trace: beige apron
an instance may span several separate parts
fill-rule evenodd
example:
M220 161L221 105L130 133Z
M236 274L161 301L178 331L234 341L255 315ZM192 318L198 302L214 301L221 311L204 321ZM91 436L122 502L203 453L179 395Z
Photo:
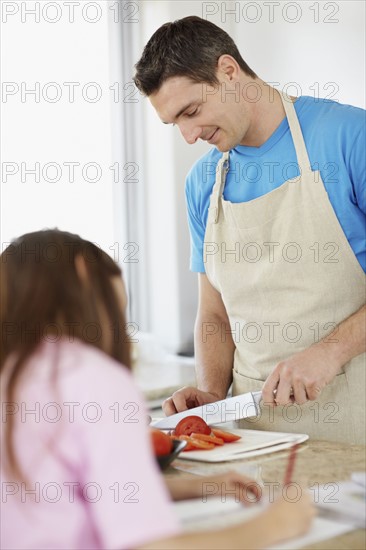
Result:
M220 292L229 317L233 339L236 346L233 371L233 395L259 390L277 363L306 348L333 331L336 325L358 310L365 302L365 275L339 224L318 171L312 172L302 133L292 101L286 96L282 96L283 102L296 152L301 175L284 183L279 187L259 198L242 203L232 203L223 199L226 174L229 168L229 153L225 153L218 163L215 183L211 196L204 246L204 257L206 273L212 285ZM342 372L322 392L317 401L309 401L304 405L292 404L273 408L262 404L260 417L239 422L241 427L267 430L306 433L313 439L324 439L355 444L365 443L365 353L345 365ZM223 341L228 336L221 327Z

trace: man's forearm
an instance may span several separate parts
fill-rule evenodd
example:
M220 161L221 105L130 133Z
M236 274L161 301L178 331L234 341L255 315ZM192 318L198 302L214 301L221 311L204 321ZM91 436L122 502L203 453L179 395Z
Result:
M359 310L342 322L327 336L318 343L333 356L342 366L355 357L366 351L366 306L362 306Z
M216 394L219 400L225 398L232 381L232 371L235 347L230 330L230 325L219 317L213 316L209 318L198 315L195 326L195 347L196 369L197 387L201 390Z

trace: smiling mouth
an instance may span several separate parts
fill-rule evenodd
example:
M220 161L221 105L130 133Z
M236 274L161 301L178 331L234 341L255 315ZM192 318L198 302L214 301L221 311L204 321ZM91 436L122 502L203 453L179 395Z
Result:
M211 142L217 133L219 129L220 128L216 128L216 129L207 141L208 143L212 143Z

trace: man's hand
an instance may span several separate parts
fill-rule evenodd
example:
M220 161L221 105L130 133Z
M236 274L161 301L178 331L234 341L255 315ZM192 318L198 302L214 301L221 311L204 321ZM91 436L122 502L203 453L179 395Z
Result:
M315 400L320 396L321 392L326 385L330 383L341 370L342 363L334 355L329 353L329 344L320 342L302 351L279 363L274 369L265 382L262 392L262 398L264 403L272 405L284 405L295 402L300 405L304 404L308 400Z
M359 310L346 319L321 341L281 362L276 366L264 384L262 395L264 403L271 405L284 405L295 402L300 405L309 400L314 400L319 397L324 387L332 381L346 363L358 355L366 351L366 306L362 306Z
M221 400L217 393L210 393L199 390L196 388L186 386L174 392L172 396L164 401L162 405L163 412L167 416L209 403Z

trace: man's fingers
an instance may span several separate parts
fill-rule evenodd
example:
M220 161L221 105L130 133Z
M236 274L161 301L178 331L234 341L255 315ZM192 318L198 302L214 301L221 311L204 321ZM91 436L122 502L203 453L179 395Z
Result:
M302 405L307 402L308 399L305 386L302 382L295 382L294 380L293 385L294 402L300 405Z
M167 399L162 403L162 408L165 415L168 416L172 415L177 413L177 411L174 404L173 400L171 397Z
M292 395L293 391L292 385L291 382L282 378L279 382L276 393L275 397L275 401L277 405L286 405L293 402L290 397Z
M216 394L201 391L194 387L187 386L180 389L173 393L173 395L162 403L162 409L166 416L185 411L203 404L216 401L218 398Z
M181 412L198 405L197 400L197 390L194 388L186 387L181 389L174 392L172 396L164 401L162 405L163 412L168 416L176 413Z
M314 381L315 382L309 383L307 383L306 387L306 391L308 399L311 400L316 400L320 395L324 386L325 385L321 385Z
M277 387L279 381L279 377L276 373L272 373L267 379L263 387L262 392L262 399L265 405L276 405L275 396L275 391Z
M195 406L195 397L189 389L183 389L179 390L172 395L172 399L177 412L181 412L186 410Z

